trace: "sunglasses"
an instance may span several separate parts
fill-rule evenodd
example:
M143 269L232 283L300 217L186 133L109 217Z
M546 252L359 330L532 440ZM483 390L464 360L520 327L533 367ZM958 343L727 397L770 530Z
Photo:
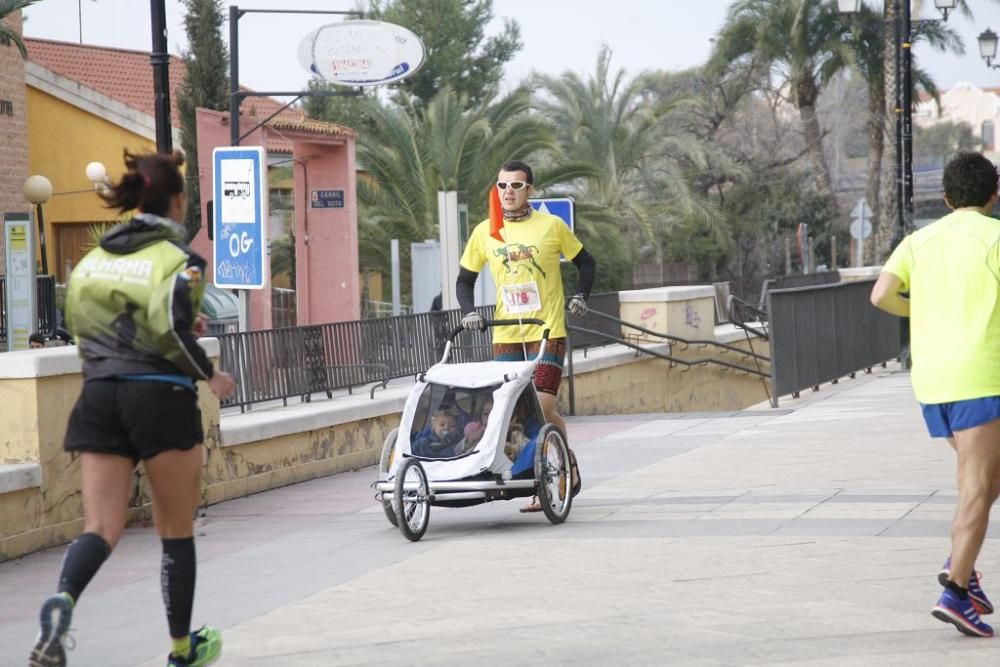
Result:
M510 182L498 181L496 185L499 190L503 191L510 187L511 189L516 191L524 188L529 184L524 181L512 181Z

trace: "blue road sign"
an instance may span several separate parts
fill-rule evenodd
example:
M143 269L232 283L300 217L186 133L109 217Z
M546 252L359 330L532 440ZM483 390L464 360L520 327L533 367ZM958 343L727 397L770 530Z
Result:
M267 194L264 151L263 147L224 147L213 150L214 234L213 263L214 282L218 287L236 289L262 289L266 282L266 244L265 229Z
M530 199L529 202L534 209L542 212L546 212L562 219L567 225L571 231L575 231L575 221L574 217L575 209L575 203L573 199L569 197L563 197L561 198L548 198Z

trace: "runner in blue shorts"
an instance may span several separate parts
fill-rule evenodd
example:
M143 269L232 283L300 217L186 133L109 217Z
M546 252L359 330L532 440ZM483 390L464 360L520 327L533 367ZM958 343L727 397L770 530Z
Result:
M998 171L981 153L960 153L945 167L943 179L945 200L952 213L906 237L891 255L872 291L872 304L892 314L910 318L912 368L911 381L931 437L946 438L957 453L958 481L958 502L951 532L951 552L938 574L944 589L931 614L969 636L992 637L994 629L980 618L994 609L982 588L975 565L986 534L991 506L1000 492L1000 221L989 216L997 199Z

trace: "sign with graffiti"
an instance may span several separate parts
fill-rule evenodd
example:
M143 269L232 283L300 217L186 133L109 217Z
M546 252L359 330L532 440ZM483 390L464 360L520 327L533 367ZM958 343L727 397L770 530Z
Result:
M298 49L299 61L307 70L332 84L348 86L373 86L395 82L410 76L418 70L424 61L425 51L421 39L407 28L390 23L373 20L353 20L321 26L307 35L301 42Z
M214 229L213 268L214 282L218 287L237 289L262 289L266 282L266 243L264 223L267 219L267 188L263 147L224 147L213 150L213 181L214 201L212 225Z

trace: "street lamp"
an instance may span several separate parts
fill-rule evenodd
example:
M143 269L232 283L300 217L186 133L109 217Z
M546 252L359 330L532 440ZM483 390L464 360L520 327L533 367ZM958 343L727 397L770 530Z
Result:
M924 22L911 20L911 0L892 0L895 18L895 46L896 50L895 69L896 74L895 109L897 124L896 150L897 164L897 212L898 222L897 237L892 240L894 246L901 240L912 225L913 213L912 134L912 61L911 46L913 25ZM844 14L860 11L863 0L837 0L838 9ZM957 6L957 0L935 0L935 6L942 15L942 20L947 21L949 12Z
M987 66L994 69L1000 68L1000 65L996 65L992 64L992 60L996 57L998 41L998 35L988 28L978 36L978 40L980 55L985 61Z
M106 165L98 161L94 161L87 164L85 170L86 176L93 184L95 190L101 189L102 190L106 189L108 185Z
M26 199L35 206L41 253L42 275L48 275L48 267L42 205L49 200L53 193L53 187L49 179L41 175L31 175L25 182L23 186L23 193Z
M957 4L957 0L935 0L935 7L941 12L944 21L947 21L949 12L955 8Z

